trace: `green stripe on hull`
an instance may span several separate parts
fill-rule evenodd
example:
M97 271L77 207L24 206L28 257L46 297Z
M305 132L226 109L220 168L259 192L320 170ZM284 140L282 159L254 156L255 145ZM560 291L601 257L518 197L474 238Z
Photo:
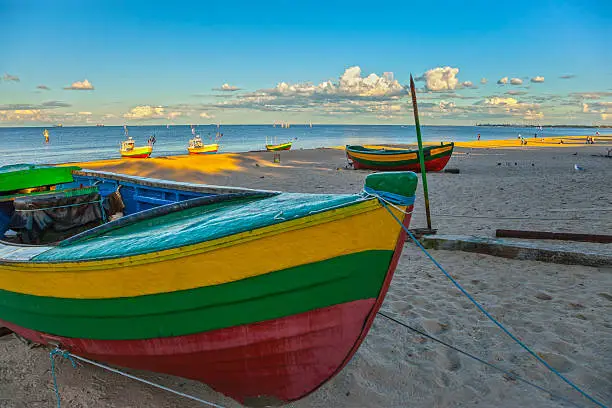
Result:
M378 295L389 265L393 252L389 250L373 250L343 256L225 284L163 294L111 299L70 299L32 296L0 290L0 318L23 327L59 336L105 340L132 340L185 335L283 317L315 309L360 299L374 298Z

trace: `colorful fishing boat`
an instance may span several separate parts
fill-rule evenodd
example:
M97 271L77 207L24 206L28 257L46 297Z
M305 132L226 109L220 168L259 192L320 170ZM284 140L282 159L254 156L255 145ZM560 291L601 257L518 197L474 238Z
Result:
M292 146L292 142L285 142L287 143L275 144L266 144L266 149L269 151L279 151L290 150Z
M169 374L201 381L245 405L280 404L305 397L333 377L347 364L365 338L388 289L405 240L405 233L390 211L408 227L418 178L411 172L378 173L366 176L364 191L354 194L299 194L182 183L80 169L72 171L73 180L56 185L54 195L5 198L4 216L11 220L0 233L0 324L33 342L58 347L84 357L118 366ZM41 228L53 229L53 224L72 221L76 234L57 241L25 245L29 225L24 219L35 215L39 210L53 220ZM74 217L83 205L90 216L83 220ZM68 212L69 220L56 212L59 206Z
M346 145L346 156L355 169L366 169L384 171L410 171L421 172L418 148L413 150L381 146L369 147L357 145ZM442 171L450 159L454 148L454 142L449 143L442 143L437 146L429 146L423 148L423 152L426 171L431 172Z
M132 137L128 136L128 130L126 125L124 125L124 132L127 139L122 141L120 151L121 156L127 158L147 158L151 155L155 141L155 137L153 136L150 137L147 146L135 146L135 142Z
M195 127L192 126L192 134L195 136L189 140L188 150L189 154L210 154L217 153L219 148L219 144L217 143L208 144L204 144L199 134L195 134Z
M132 137L128 137L128 139L122 142L120 152L122 157L129 158L148 158L152 153L152 149L153 149L152 145L144 146L138 146L140 147L135 146L135 142Z

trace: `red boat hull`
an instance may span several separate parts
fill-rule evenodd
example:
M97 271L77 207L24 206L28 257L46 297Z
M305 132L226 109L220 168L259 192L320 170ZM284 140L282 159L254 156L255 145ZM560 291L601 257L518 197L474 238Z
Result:
M244 404L260 396L276 396L285 401L297 399L319 386L322 378L329 378L343 362L363 328L364 317L372 310L375 300L367 299L347 303L274 320L224 329L193 335L159 339L120 341L98 341L50 336L34 332L5 323L10 329L23 336L44 343L60 341L64 348L78 355L119 366L170 374L203 382Z
M122 158L147 158L151 155L149 154L141 154L137 155L122 155Z

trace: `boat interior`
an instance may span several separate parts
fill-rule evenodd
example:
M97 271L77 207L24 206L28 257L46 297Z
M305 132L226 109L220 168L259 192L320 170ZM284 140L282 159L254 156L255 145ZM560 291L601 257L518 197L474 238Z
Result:
M72 172L72 180L64 183L31 187L18 190L0 192L0 243L17 245L56 245L76 237L82 238L132 223L195 207L199 207L209 204L248 198L253 199L272 196L279 193L273 192L202 185L159 180L102 172L78 170Z
M199 243L272 225L352 204L367 199L358 194L301 194L177 182L82 169L70 172L72 180L50 186L39 186L33 190L0 192L0 261L8 254L14 258L18 252L28 255L24 259L34 256L41 260L63 261L69 259L89 259L97 257L119 257ZM17 250L17 246L30 248Z

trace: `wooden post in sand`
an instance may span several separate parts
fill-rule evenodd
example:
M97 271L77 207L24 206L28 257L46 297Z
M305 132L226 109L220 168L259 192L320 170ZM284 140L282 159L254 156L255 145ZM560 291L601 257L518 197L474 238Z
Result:
M420 125L417 106L415 86L412 75L410 73L410 88L412 100L417 138L419 151L419 159L423 186L425 206L427 222L427 227L430 231L432 229L431 222L429 202L427 180L426 175L426 171L424 161L423 149L420 129Z

